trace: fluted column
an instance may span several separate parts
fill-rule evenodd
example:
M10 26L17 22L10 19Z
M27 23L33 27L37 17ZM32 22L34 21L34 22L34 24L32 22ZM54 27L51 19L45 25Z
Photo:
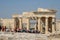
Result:
M22 18L21 19L20 17L19 22L20 20L19 25L20 23L19 28L22 29Z
M55 18L53 16L52 21L52 33L56 32L55 31Z
M41 20L39 16L38 21L38 31L41 31Z
M46 17L45 24L45 34L48 34L48 17Z
M30 21L28 17L27 19L27 30L29 30L30 24L30 22L28 21Z

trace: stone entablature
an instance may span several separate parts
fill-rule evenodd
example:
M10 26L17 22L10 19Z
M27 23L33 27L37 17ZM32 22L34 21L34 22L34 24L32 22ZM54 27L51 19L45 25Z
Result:
M43 12L44 13L45 12L56 13L57 11L53 9L48 9L38 8L38 12Z

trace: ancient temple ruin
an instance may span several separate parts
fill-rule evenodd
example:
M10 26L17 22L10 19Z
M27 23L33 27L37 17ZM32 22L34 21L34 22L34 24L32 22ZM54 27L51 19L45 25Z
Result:
M13 17L10 19L3 19L2 17L1 21L2 25L12 29L13 30L15 29L13 28L17 28L16 27L21 29L32 30L36 30L40 31L40 33L48 34L51 33L55 33L56 29L56 16L55 18L56 14L56 10L50 9L48 9L38 8L37 11L29 12L23 12L22 15L15 14L11 16Z

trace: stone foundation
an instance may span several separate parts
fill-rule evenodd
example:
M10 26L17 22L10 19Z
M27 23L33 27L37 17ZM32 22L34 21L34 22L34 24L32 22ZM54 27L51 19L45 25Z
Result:
M47 36L43 34L39 34L27 33L8 33L4 32L6 33L0 33L0 40L48 40Z
M36 33L34 34L34 33L12 33L12 32L0 32L0 40L60 40L60 34L54 34L52 35L53 34L49 35L47 34L47 35L44 34L37 34ZM47 36L48 35L48 36Z

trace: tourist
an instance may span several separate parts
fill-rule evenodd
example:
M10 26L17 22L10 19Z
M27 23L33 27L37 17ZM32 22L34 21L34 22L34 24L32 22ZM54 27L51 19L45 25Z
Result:
M0 24L0 32L2 28Z

